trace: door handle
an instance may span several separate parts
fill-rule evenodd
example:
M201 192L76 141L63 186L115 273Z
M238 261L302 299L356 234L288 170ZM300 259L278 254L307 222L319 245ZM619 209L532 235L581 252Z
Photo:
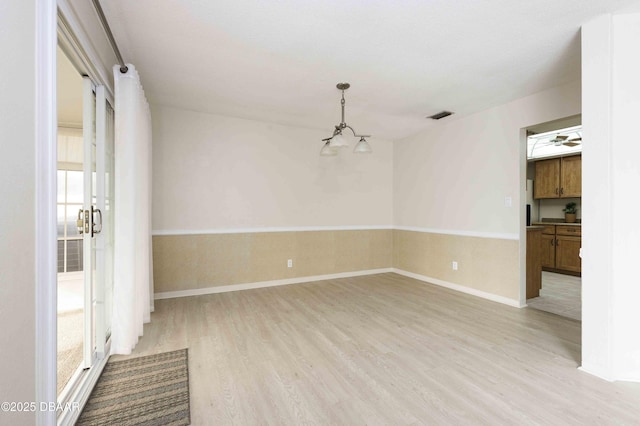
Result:
M92 237L97 234L99 234L102 230L103 225L102 216L101 210L92 206L91 208L92 212L92 220L91 235ZM97 227L96 229L96 225L98 225L97 221L95 220L95 216L93 216L97 213L100 220L98 229Z
M76 222L77 226L77 230L79 234L83 234L84 232L84 221L83 217L84 211L85 210L81 209L78 212L77 220Z
M78 213L77 222L76 220L77 227L79 234L89 234L91 230L89 210L80 209Z
M76 223L79 234L90 234L92 238L97 234L101 233L103 226L102 214L101 210L91 206L91 215L89 210L79 209ZM99 219L99 224L96 220L96 214Z

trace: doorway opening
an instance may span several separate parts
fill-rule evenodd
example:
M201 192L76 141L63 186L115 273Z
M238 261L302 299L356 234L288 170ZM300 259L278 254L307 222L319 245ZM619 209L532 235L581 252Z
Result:
M526 303L529 307L576 320L581 321L581 199L582 195L581 168L582 135L581 115L562 119L526 128L526 212L527 238L537 243L527 245L527 266ZM534 265L539 271L532 271Z

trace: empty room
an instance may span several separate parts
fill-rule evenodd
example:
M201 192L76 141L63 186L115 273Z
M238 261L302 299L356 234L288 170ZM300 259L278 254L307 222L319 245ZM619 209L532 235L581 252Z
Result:
M0 292L1 424L214 424L637 424L640 420L640 315L635 264L640 256L640 229L626 218L640 203L635 194L640 183L640 151L635 124L640 113L640 1L628 0L405 2L332 1L326 2L61 0L26 2L11 0L0 6L1 43L8 67L0 74L2 139ZM549 309L557 293L572 306Z

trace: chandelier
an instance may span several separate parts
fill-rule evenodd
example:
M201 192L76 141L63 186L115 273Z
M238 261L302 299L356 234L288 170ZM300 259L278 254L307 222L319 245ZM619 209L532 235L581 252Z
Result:
M346 124L345 119L345 103L344 92L350 87L350 83L339 83L335 86L342 91L341 106L341 120L340 124L336 125L332 136L323 140L324 144L320 152L320 156L336 156L340 148L345 148L349 146L347 137L351 137L352 136L345 133L347 128L353 135L353 137L360 138L354 148L353 152L359 154L365 154L372 153L372 149L365 138L372 136L368 135L361 135L357 134L352 127Z

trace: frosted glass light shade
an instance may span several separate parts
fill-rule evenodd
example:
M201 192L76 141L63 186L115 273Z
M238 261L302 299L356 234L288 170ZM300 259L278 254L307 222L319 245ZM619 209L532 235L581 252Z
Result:
M320 151L320 155L323 156L335 156L339 153L338 152L336 148L332 148L329 141L327 141Z
M333 148L338 148L349 147L347 139L342 133L338 133L331 138L330 143L329 145Z
M359 154L368 154L372 153L372 148L364 138L361 138L359 142L356 145L353 152Z

